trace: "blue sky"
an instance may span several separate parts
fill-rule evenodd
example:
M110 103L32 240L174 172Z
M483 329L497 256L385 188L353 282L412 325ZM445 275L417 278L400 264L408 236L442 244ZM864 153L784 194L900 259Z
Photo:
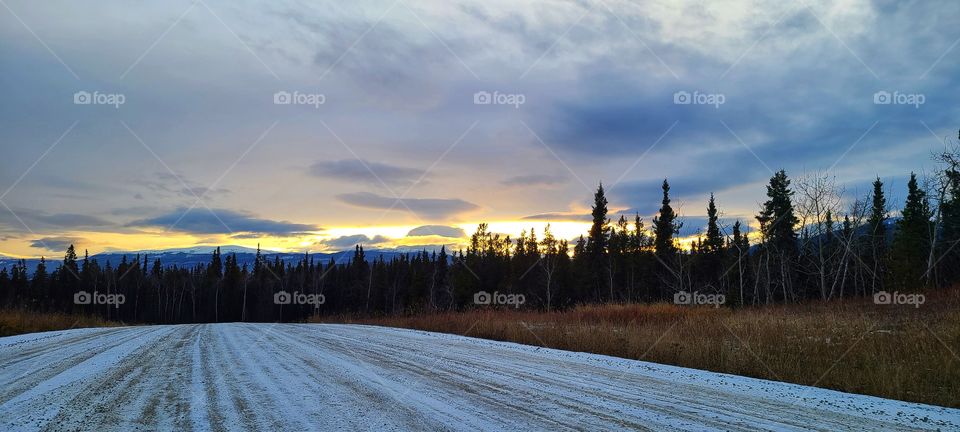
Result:
M0 10L0 191L0 254L17 255L59 254L65 241L96 251L214 243L265 244L280 250L331 250L357 239L373 245L456 244L482 220L509 234L550 221L566 237L580 230L598 181L608 186L612 209L650 217L659 204L659 183L668 176L689 235L699 229L708 195L713 191L726 218L752 222L772 170L785 169L793 177L819 171L835 177L847 201L866 194L870 180L879 175L887 181L893 207L898 206L910 171L931 172L930 154L958 135L960 3L948 1L732 1L728 2L670 1L486 1L280 2L171 1L133 6L125 2L4 1ZM86 92L95 103L75 103L77 92Z

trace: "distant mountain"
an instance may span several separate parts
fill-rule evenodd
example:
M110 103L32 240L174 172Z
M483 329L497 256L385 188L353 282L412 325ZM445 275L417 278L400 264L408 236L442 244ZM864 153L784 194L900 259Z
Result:
M21 258L16 258L4 256L0 256L0 270L5 268L9 271ZM40 259L34 258L29 258L25 260L28 273L32 274L40 261ZM59 266L62 260L56 260L46 259L48 272Z
M153 255L160 254L183 253L188 254L211 254L218 246L216 245L200 245L192 247L155 250L123 251L117 251L105 252L97 255L103 255L107 254L116 255L124 255L149 254ZM253 248L236 245L227 245L225 246L219 246L223 254L236 253L251 253L255 254L257 249ZM261 254L275 254L278 252L261 249Z

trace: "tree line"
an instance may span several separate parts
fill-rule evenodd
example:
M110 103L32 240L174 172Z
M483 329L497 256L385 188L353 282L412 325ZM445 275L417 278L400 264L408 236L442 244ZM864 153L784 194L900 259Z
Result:
M295 321L322 314L403 314L497 306L499 298L514 299L500 306L554 311L586 303L675 301L680 293L722 295L728 307L867 296L883 291L919 292L955 284L960 278L960 156L955 147L936 155L937 172L923 178L911 173L900 217L894 217L879 176L867 197L846 197L830 175L815 172L792 180L783 169L773 174L766 187L766 198L755 218L758 228L752 233L746 220L726 224L712 193L706 209L707 226L691 240L680 242L681 217L672 206L669 181L663 180L661 206L649 224L638 215L610 220L604 187L600 185L594 195L591 230L574 241L555 237L548 224L542 232L525 231L517 238L491 232L487 224L480 224L463 250L413 253L368 261L360 244L348 262L319 262L307 253L294 264L257 253L252 265L238 264L236 255L214 250L209 263L190 267L164 266L161 260L139 255L114 263L78 256L72 244L57 267L49 271L43 258L31 275L24 260L0 271L0 305L41 311L98 314L107 319L127 322L166 323L249 321Z

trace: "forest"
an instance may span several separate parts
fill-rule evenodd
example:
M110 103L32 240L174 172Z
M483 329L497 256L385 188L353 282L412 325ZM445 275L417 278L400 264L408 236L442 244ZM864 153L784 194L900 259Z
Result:
M925 176L910 175L904 202L894 212L879 176L866 196L849 198L828 173L814 173L791 179L783 169L773 174L766 187L766 198L755 217L757 232L750 231L748 220L724 224L719 205L711 194L706 210L707 226L691 241L681 242L678 234L683 221L671 205L669 181L663 180L660 210L648 223L638 215L610 220L604 187L600 184L593 198L591 230L575 240L557 239L547 226L542 232L526 231L516 238L491 232L481 223L464 250L425 251L367 261L361 244L348 262L318 262L306 252L296 265L258 253L253 265L238 265L236 256L213 250L209 263L188 268L164 265L160 260L135 254L116 263L100 262L69 247L61 264L50 270L44 260L31 275L22 260L10 268L0 269L0 306L34 311L94 314L109 320L133 323L253 322L301 321L315 315L349 314L359 316L411 314L493 307L557 310L585 304L675 301L687 293L723 299L724 308L869 296L881 293L922 293L956 284L960 274L960 182L960 150L951 147L933 156L938 171ZM502 298L514 299L508 304L495 304Z

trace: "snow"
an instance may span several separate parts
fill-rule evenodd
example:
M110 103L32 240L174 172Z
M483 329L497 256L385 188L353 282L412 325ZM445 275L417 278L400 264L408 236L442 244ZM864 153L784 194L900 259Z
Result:
M287 324L233 324L158 326L70 330L0 338L0 430L467 430L810 430L960 430L960 410L856 395L809 387L630 360L419 331L350 325Z
M256 253L257 249L243 246L233 245L220 246L216 245L198 245L196 246L181 248L174 248L154 250L126 251L110 251L102 253L109 255L155 255L178 254L191 254L210 255L219 247L222 254L239 253L248 253L252 254ZM270 254L276 254L277 252L269 250L261 250L261 254L265 255Z

